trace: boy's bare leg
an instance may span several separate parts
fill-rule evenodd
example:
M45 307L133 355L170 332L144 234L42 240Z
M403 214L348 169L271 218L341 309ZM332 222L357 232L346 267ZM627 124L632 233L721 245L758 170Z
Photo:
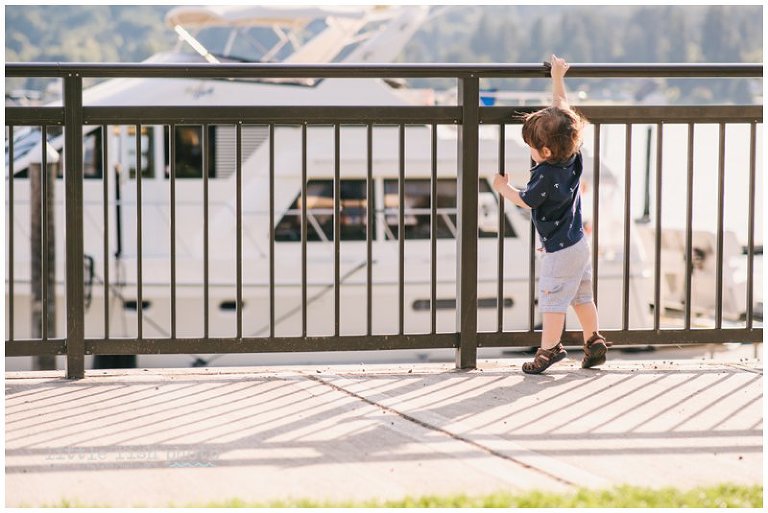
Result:
M553 349L559 345L565 320L565 313L542 313L543 325L541 344L541 348L536 352L533 362L525 362L522 366L522 370L527 374L539 374L545 370L551 365L565 358L567 354L564 348L560 347L556 350Z
M583 336L585 343L594 333L599 331L598 320L598 315L595 303L591 300L590 302L574 305L573 306L575 312L581 325L583 332Z
M560 342L565 320L565 313L542 313L543 323L542 340L541 347L544 349L551 349L557 345Z

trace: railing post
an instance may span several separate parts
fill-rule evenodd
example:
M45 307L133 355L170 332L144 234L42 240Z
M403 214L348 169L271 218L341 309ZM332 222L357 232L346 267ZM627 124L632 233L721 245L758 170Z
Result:
M83 185L82 154L83 144L82 127L83 123L82 102L82 77L75 71L68 73L64 80L64 93L65 145L64 151L66 242L66 316L67 379L79 379L84 377L84 355L85 351L84 336L83 228Z
M458 97L459 105L462 109L462 125L458 135L458 166L457 201L458 212L457 241L457 330L459 337L459 346L456 351L456 369L472 369L476 367L477 353L477 265L478 203L479 85L479 78L471 74L458 79Z

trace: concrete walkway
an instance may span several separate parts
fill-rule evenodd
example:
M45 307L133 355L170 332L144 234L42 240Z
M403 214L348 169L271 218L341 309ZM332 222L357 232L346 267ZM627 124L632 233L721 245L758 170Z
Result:
M524 359L481 360L476 371L456 371L451 364L243 368L166 370L90 371L80 382L62 379L63 372L6 373L6 506L59 505L63 499L87 505L132 506L202 505L233 498L262 502L279 499L356 500L426 495L543 489L565 491L580 487L603 487L622 483L658 487L673 485L682 488L726 482L762 484L763 428L762 364L754 359L728 363L712 361L611 361L601 370L581 370L575 358L560 363L542 376L526 376L519 370Z

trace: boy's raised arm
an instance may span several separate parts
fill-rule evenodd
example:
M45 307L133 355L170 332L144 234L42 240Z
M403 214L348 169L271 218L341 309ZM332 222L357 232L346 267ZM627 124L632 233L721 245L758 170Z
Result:
M560 58L553 54L551 57L551 74L553 90L553 107L569 108L566 96L564 78L569 66L565 59Z

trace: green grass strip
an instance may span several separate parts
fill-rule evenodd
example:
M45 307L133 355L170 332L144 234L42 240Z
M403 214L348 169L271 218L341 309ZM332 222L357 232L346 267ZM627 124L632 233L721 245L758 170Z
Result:
M266 504L261 507L383 507L392 508L401 507L494 508L506 508L545 507L549 508L600 507L632 507L639 508L662 507L732 507L755 508L763 506L762 486L743 486L724 484L718 486L697 488L685 491L672 488L657 489L628 486L621 486L606 490L581 489L574 493L564 494L536 491L519 494L503 492L480 496L457 495L453 496L427 496L397 500L337 503L306 500L292 501L279 501ZM260 505L238 501L229 501L221 504L213 503L207 507L260 507Z
M602 490L580 489L572 493L554 493L539 491L516 493L501 492L487 495L471 496L466 495L407 497L399 500L334 502L302 499L258 503L234 499L218 502L188 505L184 507L267 508L374 508L378 507L391 508L409 507L426 508L434 507L449 508L659 508L719 508L723 507L740 508L763 508L763 485L748 486L731 484L722 484L683 490L670 487L662 488L650 488L624 485ZM88 507L77 503L64 500L53 507Z

